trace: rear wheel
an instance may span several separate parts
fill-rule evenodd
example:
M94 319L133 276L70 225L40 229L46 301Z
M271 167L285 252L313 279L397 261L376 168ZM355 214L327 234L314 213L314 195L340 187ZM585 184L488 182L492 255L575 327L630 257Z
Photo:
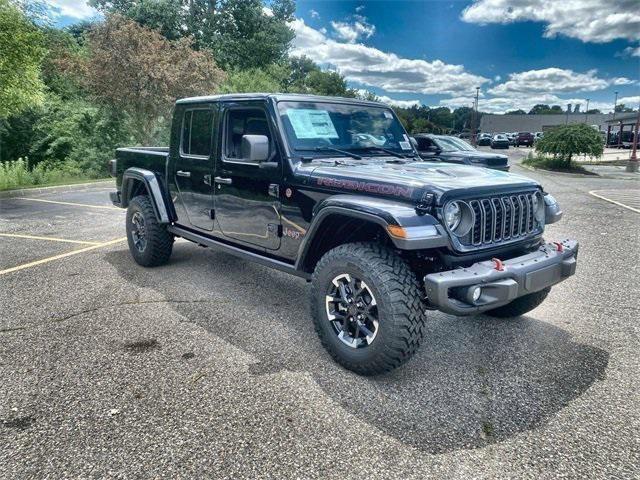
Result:
M323 345L337 362L346 368L362 375L371 375L383 373L398 367L410 359L417 350L423 337L425 321L425 311L417 279L403 259L390 249L377 244L359 243L342 245L326 253L317 265L312 278L312 314L315 327Z
M156 218L152 203L148 196L142 195L131 200L128 207L126 219L126 229L129 248L133 257L138 264L147 267L153 267L167 263L171 255L174 238L167 230L165 226L159 223Z
M510 303L498 308L484 312L485 315L501 318L507 318L520 316L525 314L538 307L546 298L551 290L551 286L542 290L520 297Z

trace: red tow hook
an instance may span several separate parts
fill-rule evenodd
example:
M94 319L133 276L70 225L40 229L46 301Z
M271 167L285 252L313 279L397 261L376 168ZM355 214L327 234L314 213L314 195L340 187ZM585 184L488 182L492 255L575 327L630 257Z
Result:
M557 252L558 252L562 253L564 250L563 244L559 242L552 242L556 247Z
M500 259L496 258L492 258L492 260L494 263L495 264L494 269L498 271L504 271L505 268L503 263Z

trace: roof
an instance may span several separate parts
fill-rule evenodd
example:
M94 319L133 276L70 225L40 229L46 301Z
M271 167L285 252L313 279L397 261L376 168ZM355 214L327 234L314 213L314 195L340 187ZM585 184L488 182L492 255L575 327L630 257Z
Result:
M380 106L389 107L381 102L376 102L351 98L314 95L305 94L279 93L233 93L231 94L220 94L216 95L192 97L180 99L176 101L177 104L200 103L224 101L243 100L256 100L273 99L276 101L302 101L325 102L333 102L350 103L368 105L380 107Z
M609 120L605 122L608 124L617 124L621 122L625 123L634 123L638 120L638 115L637 111L632 113L617 113L615 118Z
M613 119L613 114L595 114L573 113L567 114L566 112L561 114L483 114L480 121L480 130L483 132L536 132L545 131L556 126L568 124L586 123L589 125L597 125L601 129L606 129L607 120Z

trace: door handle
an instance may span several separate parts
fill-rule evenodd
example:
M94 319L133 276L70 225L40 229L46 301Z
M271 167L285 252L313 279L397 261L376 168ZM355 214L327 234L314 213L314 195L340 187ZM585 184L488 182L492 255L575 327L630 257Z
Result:
M191 173L192 172L179 170L175 172L177 176L186 177L188 178L191 177Z
M221 184L225 184L229 185L232 184L232 180L231 178L215 177L214 179L215 183Z

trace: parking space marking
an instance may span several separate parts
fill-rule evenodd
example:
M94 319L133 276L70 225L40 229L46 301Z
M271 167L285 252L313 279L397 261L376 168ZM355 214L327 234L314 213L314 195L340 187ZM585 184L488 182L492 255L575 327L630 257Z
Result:
M627 201L630 203L634 203L637 207L640 194L639 190L621 190L619 191L590 191L589 194L593 196L635 212L640 214L640 209L622 202ZM615 199L609 197L617 197ZM607 197L603 194L609 195Z
M28 197L13 197L13 199L40 202L56 204L84 207L102 209L116 210L121 211L125 211L122 209L114 206L94 205L68 202L49 200L32 198Z
M120 238L90 246L81 249L75 250L43 259L9 268L4 270L0 270L0 275L2 275L29 268L53 261L61 259L93 250L111 245L125 241L126 237Z
M27 239L40 240L69 243L91 245L100 245L100 242L96 242L75 240L65 239L53 237L46 237L30 235L16 234L4 233L0 233L0 237L17 238Z

